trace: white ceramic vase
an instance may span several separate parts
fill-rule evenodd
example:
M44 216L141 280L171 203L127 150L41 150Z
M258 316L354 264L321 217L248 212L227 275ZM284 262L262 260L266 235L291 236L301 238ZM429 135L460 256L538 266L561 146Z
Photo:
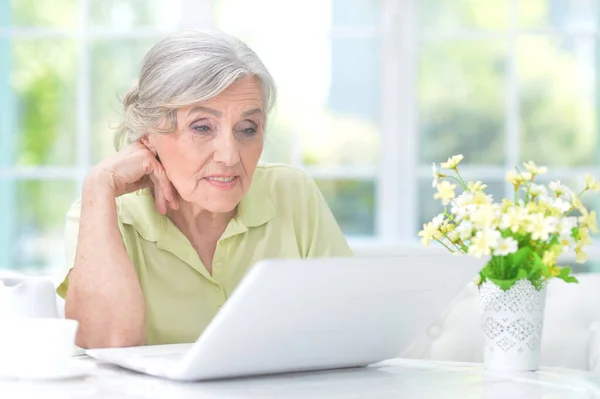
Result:
M484 354L484 364L487 369L507 371L534 371L539 368L546 293L545 284L539 292L526 278L518 281L509 289L504 291L488 280L480 286L481 307L483 312L482 317L482 328L485 343Z

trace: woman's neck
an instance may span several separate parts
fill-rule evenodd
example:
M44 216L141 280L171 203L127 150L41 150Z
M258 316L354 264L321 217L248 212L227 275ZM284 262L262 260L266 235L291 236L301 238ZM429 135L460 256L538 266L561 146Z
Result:
M167 217L187 236L189 240L193 242L199 239L203 239L213 238L216 242L225 230L229 222L235 217L237 210L235 209L226 213L214 213L188 202L183 201L180 199L178 203L178 210L168 209L167 213Z

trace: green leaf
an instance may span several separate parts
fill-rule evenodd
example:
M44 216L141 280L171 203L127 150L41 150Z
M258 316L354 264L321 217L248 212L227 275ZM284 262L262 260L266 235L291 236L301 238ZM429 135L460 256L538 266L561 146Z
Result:
M529 259L532 253L532 252L531 248L527 246L523 246L515 253L508 256L510 263L515 266L520 266L525 264L529 262Z
M488 277L488 280L495 284L496 285L500 288L505 291L512 287L516 282L517 281L523 279L527 279L527 271L524 269L519 269L519 270L516 277L515 278L507 279L500 279Z
M571 275L570 276L571 270L571 268L567 267L563 267L560 271L559 275L557 277L568 283L579 283L579 282L576 278Z

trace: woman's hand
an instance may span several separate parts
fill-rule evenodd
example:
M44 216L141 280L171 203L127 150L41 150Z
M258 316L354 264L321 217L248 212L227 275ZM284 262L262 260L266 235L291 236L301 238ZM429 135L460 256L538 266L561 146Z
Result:
M116 197L145 188L153 188L157 210L164 215L167 210L167 204L173 209L177 209L178 205L175 199L175 190L168 178L163 167L157 158L156 153L150 150L147 140L143 139L134 143L111 157L104 160L95 166L88 176L91 184L98 188L107 188Z

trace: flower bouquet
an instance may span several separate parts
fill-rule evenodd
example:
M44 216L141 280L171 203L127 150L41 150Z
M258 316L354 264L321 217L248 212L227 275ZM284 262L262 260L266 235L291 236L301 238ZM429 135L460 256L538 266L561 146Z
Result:
M590 233L597 232L596 213L585 208L580 197L588 191L600 191L600 183L587 174L585 186L578 194L559 182L550 182L547 186L536 183L536 177L547 173L547 167L539 167L530 161L507 173L506 178L514 187L513 198L496 202L485 190L487 186L480 181L466 182L461 176L458 166L464 156L456 155L441 163L442 173L433 165L433 186L436 190L434 197L442 202L444 211L425 224L419 235L424 246L435 241L454 253L480 257L487 256L489 260L480 272L478 281L483 312L483 330L486 341L484 356L486 367L507 370L534 370L538 368L545 299L546 282L555 277L569 283L577 283L569 267L562 267L557 264L558 257L566 250L574 250L577 262L583 262L588 258L582 248L591 244ZM463 193L455 193L459 186Z

